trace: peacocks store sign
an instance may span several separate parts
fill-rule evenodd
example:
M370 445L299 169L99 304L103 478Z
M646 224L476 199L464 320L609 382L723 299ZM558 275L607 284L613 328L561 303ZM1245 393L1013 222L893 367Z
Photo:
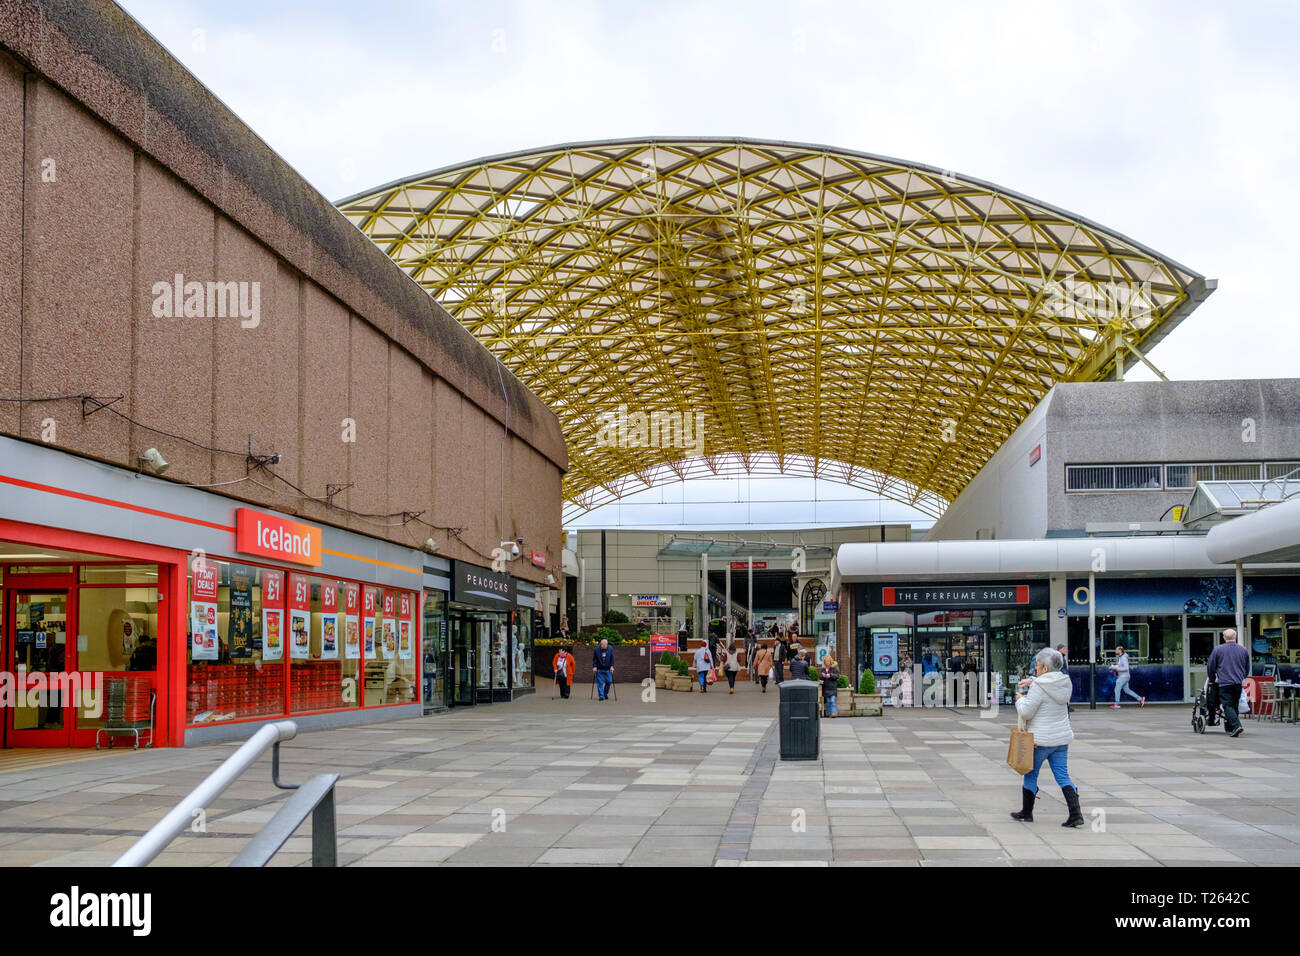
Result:
M489 569L458 561L453 561L453 591L451 601L480 607L504 610L515 609L517 595L515 581L508 573L495 572Z

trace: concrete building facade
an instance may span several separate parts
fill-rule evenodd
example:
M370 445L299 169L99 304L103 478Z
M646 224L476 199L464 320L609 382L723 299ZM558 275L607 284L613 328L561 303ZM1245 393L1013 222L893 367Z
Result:
M1118 646L1124 646L1132 663L1135 700L1187 701L1205 684L1205 661L1224 628L1236 627L1251 650L1260 680L1300 675L1300 565L1280 562L1245 564L1238 585L1235 566L1214 560L1205 552L1206 528L1179 520L1201 482L1234 482L1245 499L1300 489L1300 380L1257 381L1058 384L929 530L925 540L911 545L847 545L839 548L832 574L840 601L841 652L886 681L907 684L909 700L921 702L917 680L976 673L986 682L973 704L993 698L1007 702L1036 648L1066 646L1077 699L1096 694L1108 704L1120 690L1111 671ZM897 665L910 660L916 680L901 677Z
M5 671L68 672L106 682L141 724L153 703L158 744L248 733L245 723L292 713L306 723L367 719L373 706L417 713L427 704L505 699L530 687L528 629L547 582L561 575L560 488L568 458L556 417L467 332L114 3L13 2L0 7L0 557ZM68 702L46 702L7 716L3 745L86 745L106 726Z

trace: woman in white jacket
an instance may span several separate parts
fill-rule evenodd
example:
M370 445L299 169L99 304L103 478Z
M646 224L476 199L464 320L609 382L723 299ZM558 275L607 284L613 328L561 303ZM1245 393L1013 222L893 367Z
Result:
M1057 651L1045 647L1036 655L1034 663L1035 675L1026 692L1016 693L1016 712L1026 723L1026 729L1034 735L1033 769L1024 776L1022 788L1022 810L1010 814L1013 819L1025 822L1033 822L1032 810L1037 791L1037 776L1043 762L1047 761L1067 803L1069 816L1062 826L1075 828L1084 824L1077 790L1072 783L1067 770L1067 747L1074 736L1068 716L1068 704L1073 691L1069 676L1062 673L1063 659Z

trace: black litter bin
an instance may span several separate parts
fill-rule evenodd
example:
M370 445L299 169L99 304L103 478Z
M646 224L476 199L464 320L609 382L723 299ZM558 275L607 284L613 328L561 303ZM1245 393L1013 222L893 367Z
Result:
M787 680L779 685L780 698L779 711L780 755L782 760L814 760L818 758L819 736L818 698L821 684L807 680Z

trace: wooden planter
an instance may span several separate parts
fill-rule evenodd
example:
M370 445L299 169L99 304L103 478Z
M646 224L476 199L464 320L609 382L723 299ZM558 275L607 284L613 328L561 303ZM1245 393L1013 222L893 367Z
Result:
M838 715L848 716L853 709L853 693L851 688L839 688L837 692L837 697L836 706Z
M881 716L883 712L883 694L853 694L853 709L856 714L867 716Z
M674 672L672 667L668 665L655 665L654 669L655 679L655 686L658 688L667 688L670 677Z

